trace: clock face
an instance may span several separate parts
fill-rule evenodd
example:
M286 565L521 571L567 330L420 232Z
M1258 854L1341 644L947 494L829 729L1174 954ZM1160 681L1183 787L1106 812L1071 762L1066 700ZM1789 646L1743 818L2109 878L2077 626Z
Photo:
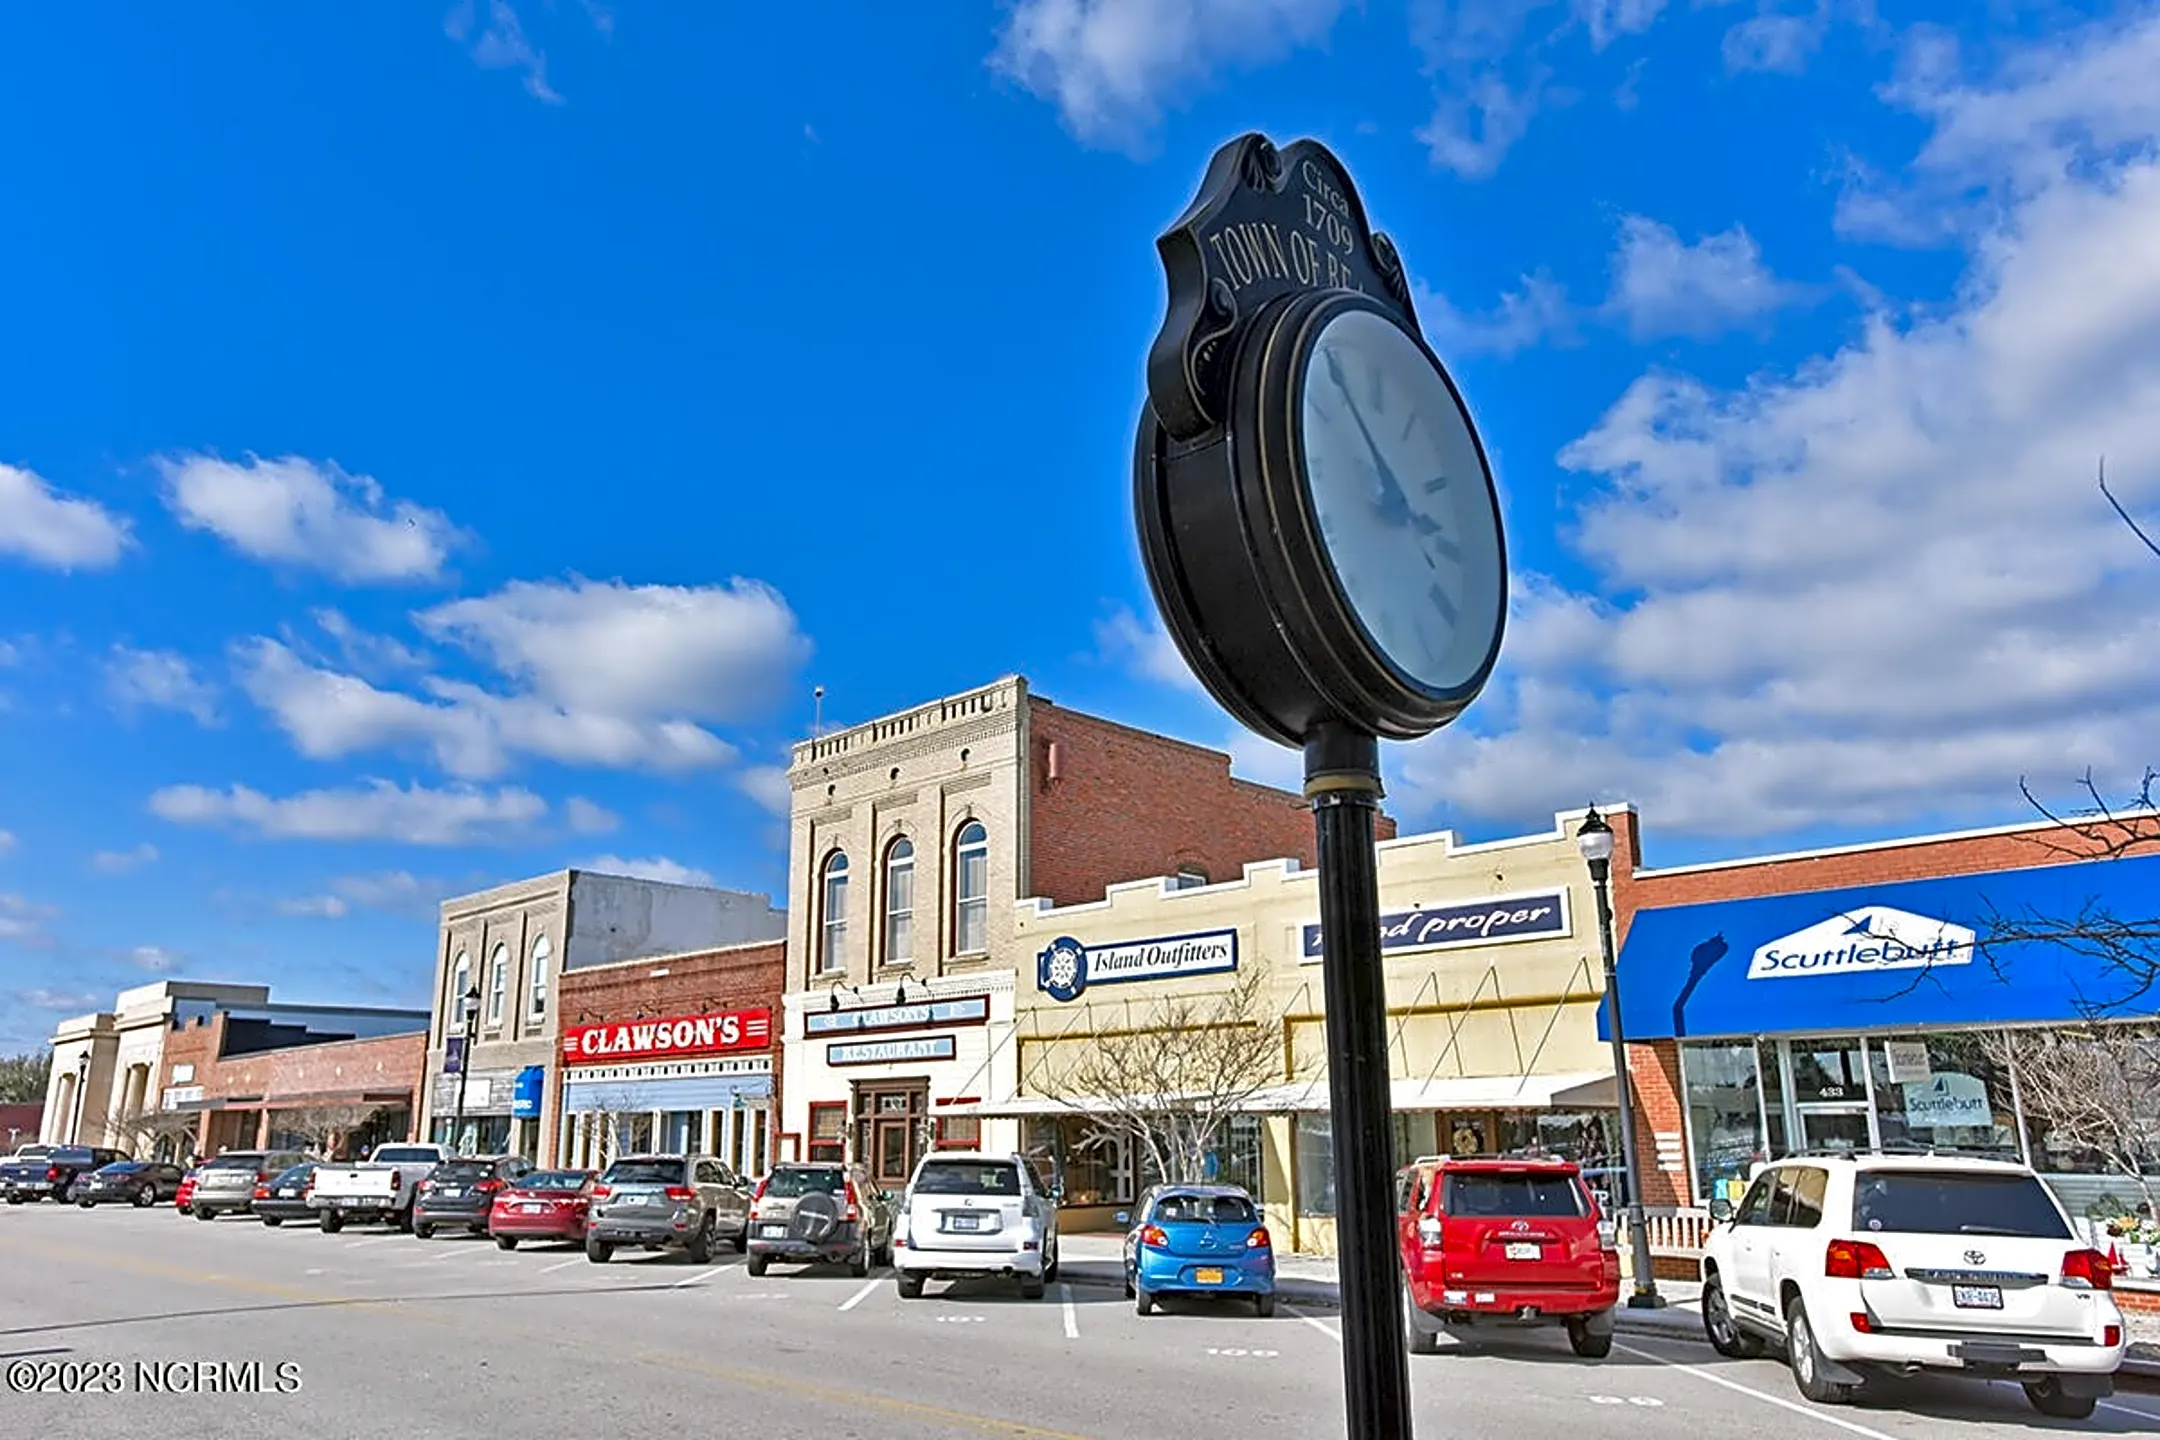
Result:
M1424 351L1392 322L1367 310L1348 310L1323 325L1306 358L1302 380L1302 458L1321 537L1340 586L1369 637L1396 667L1432 691L1453 691L1477 681L1502 621L1504 598L1503 551L1489 474L1457 396Z

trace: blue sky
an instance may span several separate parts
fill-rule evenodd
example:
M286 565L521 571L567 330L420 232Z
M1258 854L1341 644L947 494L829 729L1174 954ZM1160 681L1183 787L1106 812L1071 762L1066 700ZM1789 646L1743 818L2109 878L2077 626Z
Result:
M2106 509L2095 464L2134 513L2160 513L2160 39L2154 7L1368 0L1072 0L758 9L502 2L240 12L154 6L21 12L0 68L0 121L37 141L0 156L0 837L0 1049L157 974L269 980L290 998L419 1003L442 894L586 862L783 892L780 765L825 685L827 722L861 720L1018 670L1054 699L1233 750L1246 774L1287 779L1295 757L1236 733L1184 675L1153 619L1130 530L1129 443L1163 286L1152 247L1219 142L1247 128L1334 145L1409 260L1427 333L1471 398L1505 490L1517 601L1501 672L1461 726L1390 754L1391 804L1408 826L1499 835L1594 797L1640 803L1656 863L2025 817L2018 779L2068 803L2081 772L2134 789L2159 719L2160 564Z

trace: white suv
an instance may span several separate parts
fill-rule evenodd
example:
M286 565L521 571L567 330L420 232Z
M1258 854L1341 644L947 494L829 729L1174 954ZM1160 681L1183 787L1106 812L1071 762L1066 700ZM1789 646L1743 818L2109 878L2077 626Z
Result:
M900 1297L918 1299L928 1278L953 1279L990 1275L1017 1276L1023 1298L1039 1298L1058 1272L1056 1196L1043 1187L1031 1164L1021 1155L939 1152L919 1162L895 1221L891 1252Z
M2052 1417L2083 1418L2109 1393L2125 1352L2124 1322L2112 1295L2107 1257L2081 1244L2057 1199L2031 1170L2020 1164L1936 1155L1864 1152L1783 1159L1761 1170L1735 1212L1720 1207L1702 1262L1704 1325L1713 1347L1728 1357L1756 1357L1769 1341L1783 1343L1800 1393L1817 1402L1842 1402L1873 1373L1940 1371L2021 1381L2034 1408Z

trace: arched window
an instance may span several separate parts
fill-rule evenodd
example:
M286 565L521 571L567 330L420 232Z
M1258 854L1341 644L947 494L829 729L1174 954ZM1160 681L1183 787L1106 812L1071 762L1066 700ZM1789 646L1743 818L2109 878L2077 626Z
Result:
M821 933L819 951L819 969L828 972L844 969L847 922L848 862L844 852L836 851L827 860L822 872L820 906Z
M551 957L551 942L544 933L534 941L531 953L529 985L528 1018L535 1021L544 1020L549 984L549 964Z
M970 821L956 833L954 848L954 949L957 954L981 953L987 950L988 860L987 831L980 822Z
M451 976L450 987L444 1008L444 1031L445 1035L461 1030L464 1024L463 1000L472 983L470 961L466 950L460 949L456 954Z
M884 871L884 913L883 962L889 965L906 964L912 961L912 926L915 859L913 843L903 835L892 841L886 852Z
M507 987L509 960L507 945L499 943L492 952L486 1004L486 1021L489 1026L500 1026L503 1019Z

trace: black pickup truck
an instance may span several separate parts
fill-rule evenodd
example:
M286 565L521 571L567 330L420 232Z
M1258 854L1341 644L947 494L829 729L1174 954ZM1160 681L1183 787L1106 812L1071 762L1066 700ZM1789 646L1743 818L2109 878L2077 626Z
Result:
M77 1176L130 1157L119 1151L102 1147L55 1146L41 1156L17 1157L0 1165L0 1189L9 1204L18 1204L50 1197L57 1201L65 1199L69 1188Z

